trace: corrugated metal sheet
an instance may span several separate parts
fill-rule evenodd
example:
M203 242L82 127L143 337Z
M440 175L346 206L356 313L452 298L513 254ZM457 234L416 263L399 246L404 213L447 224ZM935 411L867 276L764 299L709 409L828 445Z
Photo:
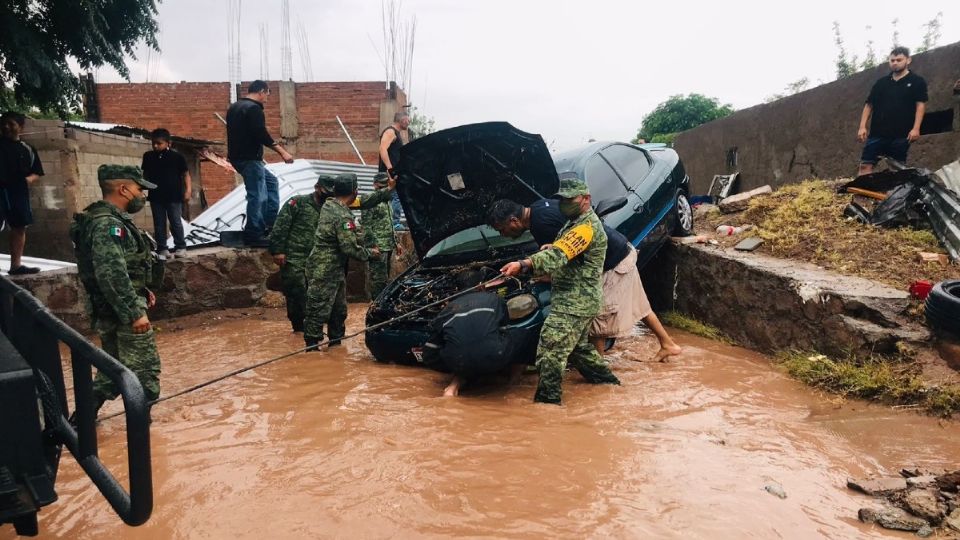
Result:
M369 193L373 191L372 180L378 167L332 161L299 159L290 164L280 163L268 164L267 168L279 179L279 192L281 206L293 196L312 192L318 176L322 174L336 175L343 173L355 173L358 177L360 193ZM204 245L218 242L220 231L241 231L245 217L246 203L246 190L241 184L223 198L208 208L191 223L185 223L185 233L188 247ZM173 248L173 242L171 237L168 241L168 248Z
M43 271L57 270L69 268L75 268L76 264L68 262L23 256L22 259L22 264L31 267L38 267ZM8 272L10 268L10 255L6 254L0 254L0 271Z

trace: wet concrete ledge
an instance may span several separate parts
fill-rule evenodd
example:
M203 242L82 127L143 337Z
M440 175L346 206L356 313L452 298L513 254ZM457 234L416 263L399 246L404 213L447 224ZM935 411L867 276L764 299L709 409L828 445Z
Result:
M152 320L159 320L226 308L243 308L258 305L270 290L281 291L278 269L266 249L234 249L217 246L189 250L184 256L166 261L163 285L156 293L158 304L147 313ZM57 316L73 328L85 333L90 331L90 321L85 309L86 296L75 269L44 272L34 275L10 277L13 281L33 294ZM369 300L366 288L366 266L363 262L351 260L348 268L347 281L347 301L360 302ZM392 259L392 275L397 275L417 261L409 234L404 232L396 234L402 249Z
M156 291L157 305L147 313L152 320L156 320L192 314L214 309L250 307L257 304L267 291L266 282L268 277L278 269L267 252L261 249L233 249L215 247L190 250L186 256L168 261L165 266L164 281L160 291ZM75 269L68 269L12 278L18 284L29 291L50 309L54 314L79 331L86 332L90 330L90 322L85 308L86 296Z
M786 349L814 350L831 355L852 355L888 354L896 352L898 342L916 343L930 341L930 335L926 328L904 316L911 302L907 293L870 280L837 274L811 264L697 244L684 245L670 244L643 270L644 287L657 311L673 309L715 326L742 345L764 352L773 352Z

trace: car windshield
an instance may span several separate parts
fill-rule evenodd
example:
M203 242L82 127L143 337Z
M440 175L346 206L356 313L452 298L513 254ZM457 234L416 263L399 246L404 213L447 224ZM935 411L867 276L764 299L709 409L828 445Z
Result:
M460 231L447 237L435 245L426 253L427 258L440 255L449 255L473 251L503 248L507 246L518 245L534 241L529 231L525 231L519 238L502 237L495 229L487 225L482 225Z

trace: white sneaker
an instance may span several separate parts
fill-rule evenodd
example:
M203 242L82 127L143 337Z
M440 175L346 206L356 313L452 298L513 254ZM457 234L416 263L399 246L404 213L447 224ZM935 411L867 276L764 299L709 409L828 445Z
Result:
M162 259L167 260L169 260L173 258L173 256L167 249L163 249L158 252L158 256Z

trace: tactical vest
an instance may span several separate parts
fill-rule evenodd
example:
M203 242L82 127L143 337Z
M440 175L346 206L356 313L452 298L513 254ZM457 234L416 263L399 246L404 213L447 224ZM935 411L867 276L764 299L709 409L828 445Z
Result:
M88 292L98 290L95 277L92 272L92 256L90 242L83 241L90 238L90 228L97 220L115 217L121 221L124 227L136 244L136 251L125 252L124 257L129 277L135 290L141 293L145 288L158 289L162 283L164 269L162 261L153 252L155 247L151 239L130 220L104 206L99 206L74 215L74 221L70 229L70 235L74 245L78 263L79 276Z

